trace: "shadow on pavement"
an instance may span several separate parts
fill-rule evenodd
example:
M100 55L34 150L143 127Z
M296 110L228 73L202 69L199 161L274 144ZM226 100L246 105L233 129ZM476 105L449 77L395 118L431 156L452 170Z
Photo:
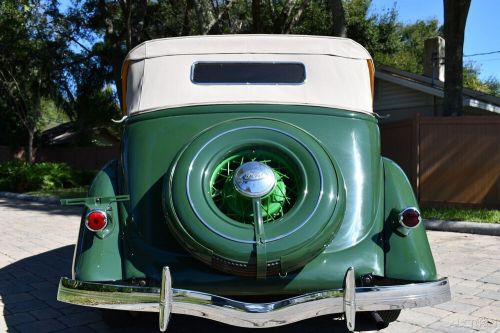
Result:
M62 303L56 300L57 287L60 276L70 276L70 269L74 246L66 246L24 259L0 269L0 298L4 304L3 315L9 331L18 332L104 332L129 333L144 332L158 332L158 315L154 313L132 313L120 311L101 310ZM191 332L255 332L255 330L234 327L199 318L177 315L173 315L168 329L170 333ZM348 332L343 320L335 320L329 316L312 319L289 325L275 328L262 330L263 333L294 332L306 333L311 332ZM366 330L371 329L359 323L356 330Z
M8 198L0 198L0 202L2 206L8 207L13 209L25 211L42 212L50 214L60 215L65 216L82 216L82 206L66 206L36 202L25 201L21 200L16 200Z

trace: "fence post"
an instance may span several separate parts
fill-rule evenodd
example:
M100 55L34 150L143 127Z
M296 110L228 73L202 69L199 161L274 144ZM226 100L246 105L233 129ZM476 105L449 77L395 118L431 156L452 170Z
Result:
M418 202L420 202L420 119L421 121L420 113L416 113L414 117L412 122L413 132L412 149L413 147L412 156L413 156L412 161L413 166L412 171L413 169L412 176L412 184L414 188L416 197Z

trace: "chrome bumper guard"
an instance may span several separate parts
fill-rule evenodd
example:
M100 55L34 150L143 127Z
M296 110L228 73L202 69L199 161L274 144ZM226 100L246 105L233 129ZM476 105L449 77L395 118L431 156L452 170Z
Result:
M217 321L227 324L241 327L262 328L284 325L322 315L344 313L348 329L353 332L356 312L405 309L439 304L450 300L450 291L448 279L444 278L437 281L402 285L363 287L356 287L354 269L350 267L346 273L344 289L335 289L312 293L268 303L247 303L201 292L173 288L169 267L164 267L161 288L115 285L80 281L62 278L59 285L57 299L63 302L86 306L111 309L137 311L159 312L160 329L163 333L167 328L171 313L195 316Z

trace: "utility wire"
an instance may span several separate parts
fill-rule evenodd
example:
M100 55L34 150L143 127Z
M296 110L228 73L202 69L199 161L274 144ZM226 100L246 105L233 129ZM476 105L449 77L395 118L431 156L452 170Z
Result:
M463 55L463 57L471 57L475 56L488 55L498 53L500 53L500 50L496 51L493 51L489 52L479 53L467 55Z

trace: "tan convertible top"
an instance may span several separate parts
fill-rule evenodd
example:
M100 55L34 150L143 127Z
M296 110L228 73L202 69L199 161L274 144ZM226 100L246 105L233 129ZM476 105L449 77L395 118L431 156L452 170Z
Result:
M359 44L349 39L317 36L279 35L222 35L220 36L197 36L152 40L141 44L128 53L122 69L122 80L124 107L124 112L130 114L191 105L253 103L308 105L332 107L367 113L372 113L373 75L373 62L368 52ZM204 85L196 84L191 81L191 69L193 64L205 61L236 62L299 62L305 65L307 76L306 83L298 85L233 85Z

